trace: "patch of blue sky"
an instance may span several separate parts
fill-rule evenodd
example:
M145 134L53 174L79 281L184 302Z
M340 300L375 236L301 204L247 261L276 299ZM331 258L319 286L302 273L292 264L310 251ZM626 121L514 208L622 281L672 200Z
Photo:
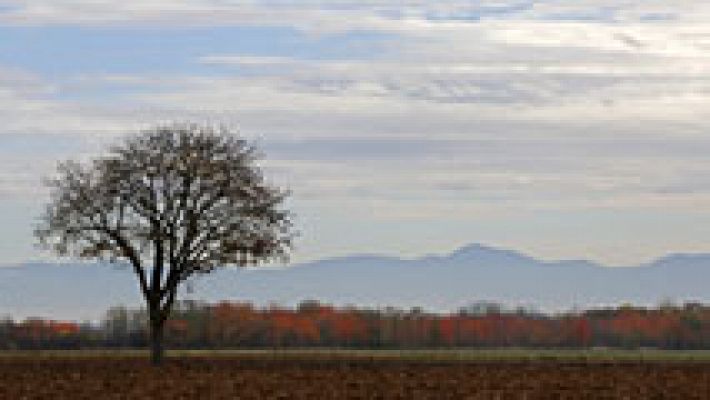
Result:
M678 17L677 15L670 13L648 13L640 16L639 19L642 22L663 22L676 20Z
M0 3L0 14L3 13L8 13L16 10L20 8L19 6L10 4L4 4Z
M488 18L496 18L509 16L525 12L530 10L534 7L534 2L530 1L517 2L519 3L491 5L473 5L468 9L463 8L455 11L443 12L432 11L427 14L426 18L431 21L479 21Z
M199 62L202 57L223 55L272 56L309 60L322 60L375 59L383 53L377 50L393 35L368 32L353 32L324 36L309 36L290 28L260 27L220 27L180 29L57 27L0 27L0 65L25 70L37 75L42 79L59 85L60 89L51 97L59 100L82 101L90 100L117 102L143 90L158 90L128 81L105 81L94 85L75 81L79 78L100 75L169 76L183 76L218 77L249 73L233 66Z
M159 84L147 84L143 81L106 80L94 80L90 79L86 80L79 79L77 80L68 80L61 83L59 89L53 94L52 98L57 100L87 104L94 106L103 106L112 109L120 108L126 106L130 107L134 105L134 99L136 95L147 93L157 93L161 90Z
M535 1L523 1L518 3L505 4L491 5L481 6L478 12L482 17L503 16L512 15L532 10L535 4Z
M557 13L550 13L542 15L537 19L547 21L570 21L593 22L612 22L616 20L620 9L616 7L599 7L601 8L579 9L581 10Z
M376 57L377 53L372 48L392 35L366 32L353 32L330 36L309 36L291 28L269 27L221 27L178 29L160 29L138 28L127 29L59 26L55 27L0 27L0 64L30 71L44 77L53 78L84 74L192 73L203 75L233 73L235 69L217 65L200 64L199 59L204 56L227 55L271 56L289 57L297 59L347 59Z

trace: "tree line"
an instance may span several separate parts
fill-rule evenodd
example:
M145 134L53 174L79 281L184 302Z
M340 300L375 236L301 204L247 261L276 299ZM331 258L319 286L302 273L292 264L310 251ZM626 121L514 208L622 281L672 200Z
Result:
M554 314L545 314L522 309L508 310L491 303L480 303L449 314L428 313L418 308L404 310L391 308L371 309L348 307L340 308L314 301L304 301L295 308L272 306L259 308L247 303L222 302L217 304L183 301L177 303L165 327L165 343L171 349L202 349L336 347L377 349L420 348L496 347L565 348L596 347L684 349L710 349L710 306L694 303L646 308L629 306ZM35 318L18 321L8 318L0 321L0 349L141 348L150 342L150 328L146 310L119 307L108 310L100 324L54 321Z

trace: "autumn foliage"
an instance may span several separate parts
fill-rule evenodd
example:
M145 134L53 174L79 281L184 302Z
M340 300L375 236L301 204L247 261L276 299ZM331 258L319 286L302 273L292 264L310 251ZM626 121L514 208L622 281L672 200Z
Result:
M626 306L617 308L551 315L522 311L504 311L499 308L465 309L453 314L435 314L416 309L406 311L389 308L378 310L336 307L307 300L294 309L275 306L259 308L247 303L232 303L204 304L192 302L180 302L166 325L166 342L173 348L257 348L292 347L410 348L485 347L586 347L597 346L631 348L646 347L673 349L710 349L710 307L699 304L688 304L681 306L666 306L653 309ZM145 311L118 308L108 311L101 326L34 319L16 322L9 319L0 323L0 348L142 347L146 342Z

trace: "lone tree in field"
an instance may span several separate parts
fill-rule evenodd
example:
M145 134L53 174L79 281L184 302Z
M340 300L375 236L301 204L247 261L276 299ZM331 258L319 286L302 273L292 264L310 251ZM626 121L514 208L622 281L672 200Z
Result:
M255 265L262 262L285 259L292 240L290 214L282 206L287 193L266 183L260 169L255 163L259 158L255 148L226 129L191 125L172 125L145 131L110 149L107 155L86 164L71 161L60 164L56 179L51 180L52 198L35 233L41 243L61 255L112 261L127 261L133 269L146 302L149 316L151 355L153 363L160 364L163 358L163 329L176 297L178 286L195 273L207 273L219 267Z

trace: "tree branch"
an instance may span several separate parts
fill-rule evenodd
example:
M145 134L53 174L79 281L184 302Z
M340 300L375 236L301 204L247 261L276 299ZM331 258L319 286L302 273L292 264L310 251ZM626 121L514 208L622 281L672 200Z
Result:
M149 296L149 291L144 268L142 267L140 259L135 249L129 244L127 240L118 233L108 228L102 228L116 243L122 250L133 266L134 270L138 277L140 287L143 294L147 297Z

